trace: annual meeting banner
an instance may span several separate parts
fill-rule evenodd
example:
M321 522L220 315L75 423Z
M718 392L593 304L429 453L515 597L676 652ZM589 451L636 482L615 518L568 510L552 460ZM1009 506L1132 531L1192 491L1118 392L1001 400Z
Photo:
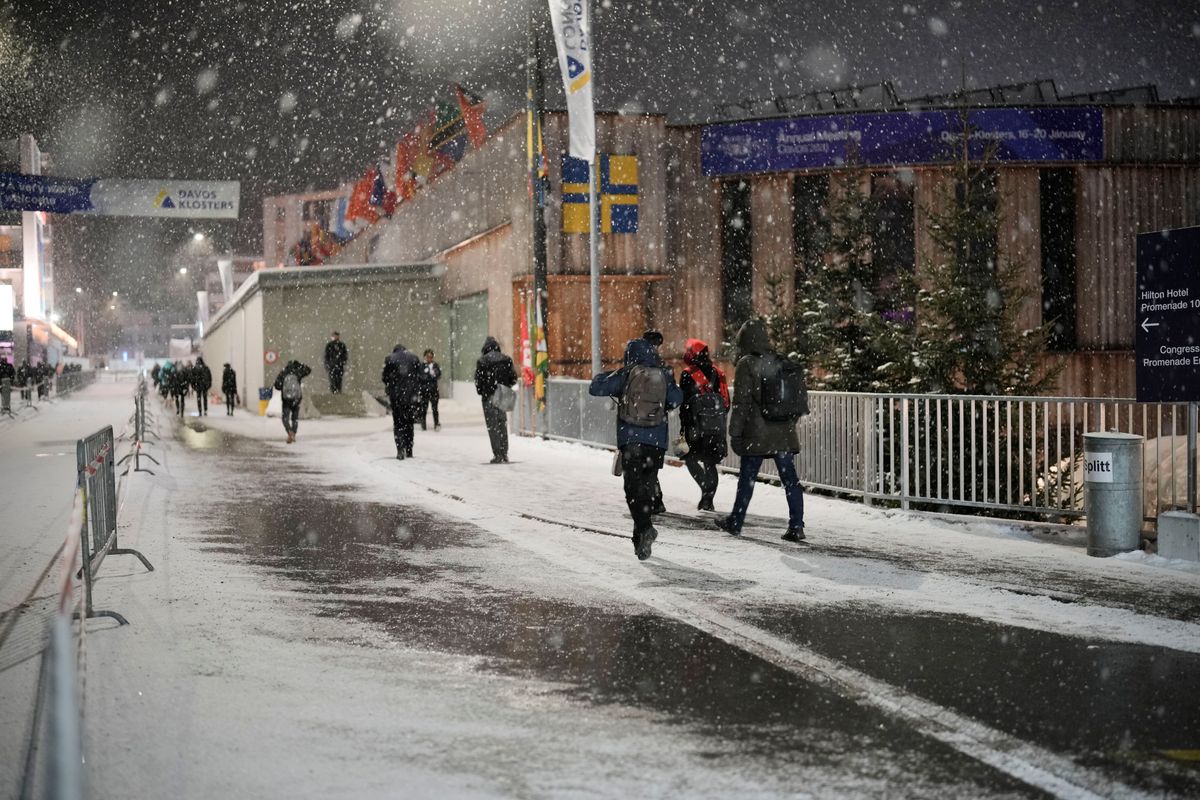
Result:
M838 167L849 162L864 166L919 165L945 163L959 157L964 126L958 111L949 111L883 112L761 120L707 125L702 132L701 148L703 172L709 176ZM967 113L970 136L969 151L974 159L982 156L989 145L994 147L992 159L1010 162L1063 162L1103 160L1103 112L1097 107L1033 107L1019 108L976 109Z
M61 214L89 214L123 216L236 219L239 211L240 183L236 181L188 181L137 179L75 179L14 173L0 173L0 210L39 211Z

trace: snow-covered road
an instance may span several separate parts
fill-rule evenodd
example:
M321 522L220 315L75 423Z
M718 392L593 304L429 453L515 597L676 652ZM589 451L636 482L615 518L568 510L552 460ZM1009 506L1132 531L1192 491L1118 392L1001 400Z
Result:
M1155 559L1091 559L1080 548L1005 524L926 517L809 496L807 546L786 545L768 525L785 511L781 489L759 486L745 537L732 540L692 510L697 493L685 470L668 467L661 478L669 509L650 561L634 559L619 480L608 474L609 454L574 445L514 438L511 465L492 465L477 407L449 405L442 432L417 432L416 458L396 463L387 419L303 421L297 445L283 444L278 420L250 416L191 418L156 450L163 468L133 483L121 533L157 566L151 574L130 558L107 561L97 592L132 625L89 624L86 713L89 780L95 797L248 797L1005 796L1194 793L1200 782L1179 753L1200 747L1200 573ZM20 719L19 690L0 672L5 717ZM73 403L96 410L115 403L111 390L99 386ZM716 506L728 508L734 483L723 480ZM4 442L4 462L34 458ZM3 792L13 785L13 760L5 755ZM21 578L30 569L4 561L0 567Z

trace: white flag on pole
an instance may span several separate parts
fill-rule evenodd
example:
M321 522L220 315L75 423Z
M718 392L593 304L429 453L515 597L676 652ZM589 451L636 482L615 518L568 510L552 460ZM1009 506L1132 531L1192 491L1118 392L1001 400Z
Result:
M569 155L593 163L595 150L595 128L592 92L592 75L589 0L548 0L569 116Z

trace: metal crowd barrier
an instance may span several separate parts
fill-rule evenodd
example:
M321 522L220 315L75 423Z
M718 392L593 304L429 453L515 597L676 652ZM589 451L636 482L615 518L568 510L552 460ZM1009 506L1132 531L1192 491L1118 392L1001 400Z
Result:
M133 426L133 446L129 454L123 457L119 463L131 461L133 471L154 474L152 470L142 468L140 462L143 457L157 465L161 465L153 456L142 452L149 436L158 437L150 429L148 422L153 422L154 418L152 413L148 410L146 401L148 390L144 373L139 373L137 385L134 396L134 411L129 420L129 424Z
M119 547L117 531L118 499L117 495L115 445L112 427L109 426L77 442L77 461L80 483L84 493L85 520L82 535L82 573L84 580L84 617L89 618L103 616L112 617L122 624L127 624L126 620L117 612L95 609L93 605L93 587L96 574L108 554L126 554L136 556L149 571L155 569L139 551Z
M54 387L56 395L60 397L65 397L92 384L96 379L96 372L92 370L84 371L62 372L54 378Z
M1144 518L1154 521L1161 511L1186 508L1187 451L1186 446L1187 406L1183 404L1140 404L1130 399L877 394L810 391L810 414L797 423L801 443L796 466L805 486L861 499L865 502L895 502L903 508L959 509L1064 518L1083 516L1083 433L1106 430L1144 435ZM514 433L615 448L615 415L613 401L588 396L588 380L554 379L548 382L545 412L535 410L532 390L522 386L512 421ZM731 450L721 466L735 472L741 461ZM759 477L777 478L773 462L765 461ZM678 432L677 414L671 414L671 442Z

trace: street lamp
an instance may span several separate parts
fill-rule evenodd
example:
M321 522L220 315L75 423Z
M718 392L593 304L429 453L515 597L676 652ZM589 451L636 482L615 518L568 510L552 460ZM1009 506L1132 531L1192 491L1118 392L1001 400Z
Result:
M180 267L179 272L180 275L186 275L188 271L186 267Z
M82 287L77 286L74 290L76 294L81 294L83 291Z
M111 293L113 297L117 297L118 295L118 291L115 290Z
M193 236L194 241L198 242L203 240L206 236L201 232L195 232Z

